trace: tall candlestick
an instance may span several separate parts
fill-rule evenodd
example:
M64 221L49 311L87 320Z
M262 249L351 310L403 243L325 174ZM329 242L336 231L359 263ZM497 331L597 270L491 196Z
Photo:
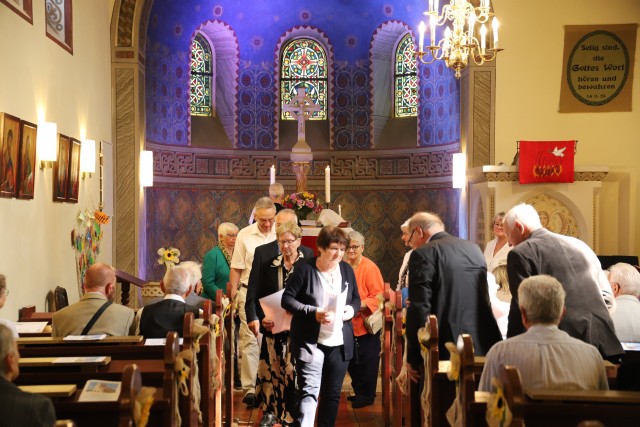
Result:
M424 52L424 35L426 30L426 26L424 22L425 21L421 21L419 25L419 50L420 52Z
M275 167L273 164L270 169L270 184L274 184L275 182Z
M326 203L330 203L331 202L330 193L330 167L326 165L325 172L325 199Z
M338 205L338 213L340 217L342 217L341 206L342 205Z

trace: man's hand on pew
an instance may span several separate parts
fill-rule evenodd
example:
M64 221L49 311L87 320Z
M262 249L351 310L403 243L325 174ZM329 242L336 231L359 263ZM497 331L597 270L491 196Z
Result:
M420 375L418 370L413 369L413 368L410 363L406 362L405 361L405 365L407 373L407 374L410 380L415 383L418 383L420 379Z
M247 323L248 328L250 329L253 334L257 337L258 336L259 328L259 322L258 320L254 320Z

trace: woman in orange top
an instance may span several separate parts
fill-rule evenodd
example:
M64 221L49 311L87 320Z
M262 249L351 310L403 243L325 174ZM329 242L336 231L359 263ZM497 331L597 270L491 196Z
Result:
M361 233L354 231L349 234L349 244L346 254L347 261L352 267L355 272L358 289L362 303L359 313L352 320L356 344L356 356L349 364L348 371L352 381L352 385L355 395L347 397L352 403L352 408L359 408L372 405L375 399L381 348L380 341L380 331L375 335L368 333L364 325L364 319L370 315L378 308L379 301L377 295L382 294L384 289L384 282L380 270L374 262L363 256L364 248L364 238Z

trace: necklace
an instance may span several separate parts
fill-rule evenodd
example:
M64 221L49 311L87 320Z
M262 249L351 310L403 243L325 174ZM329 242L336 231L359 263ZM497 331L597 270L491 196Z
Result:
M231 260L231 256L226 249L223 244L221 240L218 244L218 246L220 249L228 265L230 266Z

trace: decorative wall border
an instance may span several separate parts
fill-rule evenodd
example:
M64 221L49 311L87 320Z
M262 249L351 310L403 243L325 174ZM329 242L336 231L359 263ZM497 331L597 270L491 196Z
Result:
M452 167L452 154L459 151L458 143L445 146L430 149L418 148L414 149L337 152L326 150L314 152L314 159L311 163L310 179L324 179L324 169L327 165L331 166L333 180L357 180L366 179L385 180L439 178L451 176ZM288 152L266 151L211 150L188 147L157 144L147 142L147 149L154 151L154 176L168 178L228 179L251 180L268 178L270 166L276 164L279 176L295 179L295 175Z

